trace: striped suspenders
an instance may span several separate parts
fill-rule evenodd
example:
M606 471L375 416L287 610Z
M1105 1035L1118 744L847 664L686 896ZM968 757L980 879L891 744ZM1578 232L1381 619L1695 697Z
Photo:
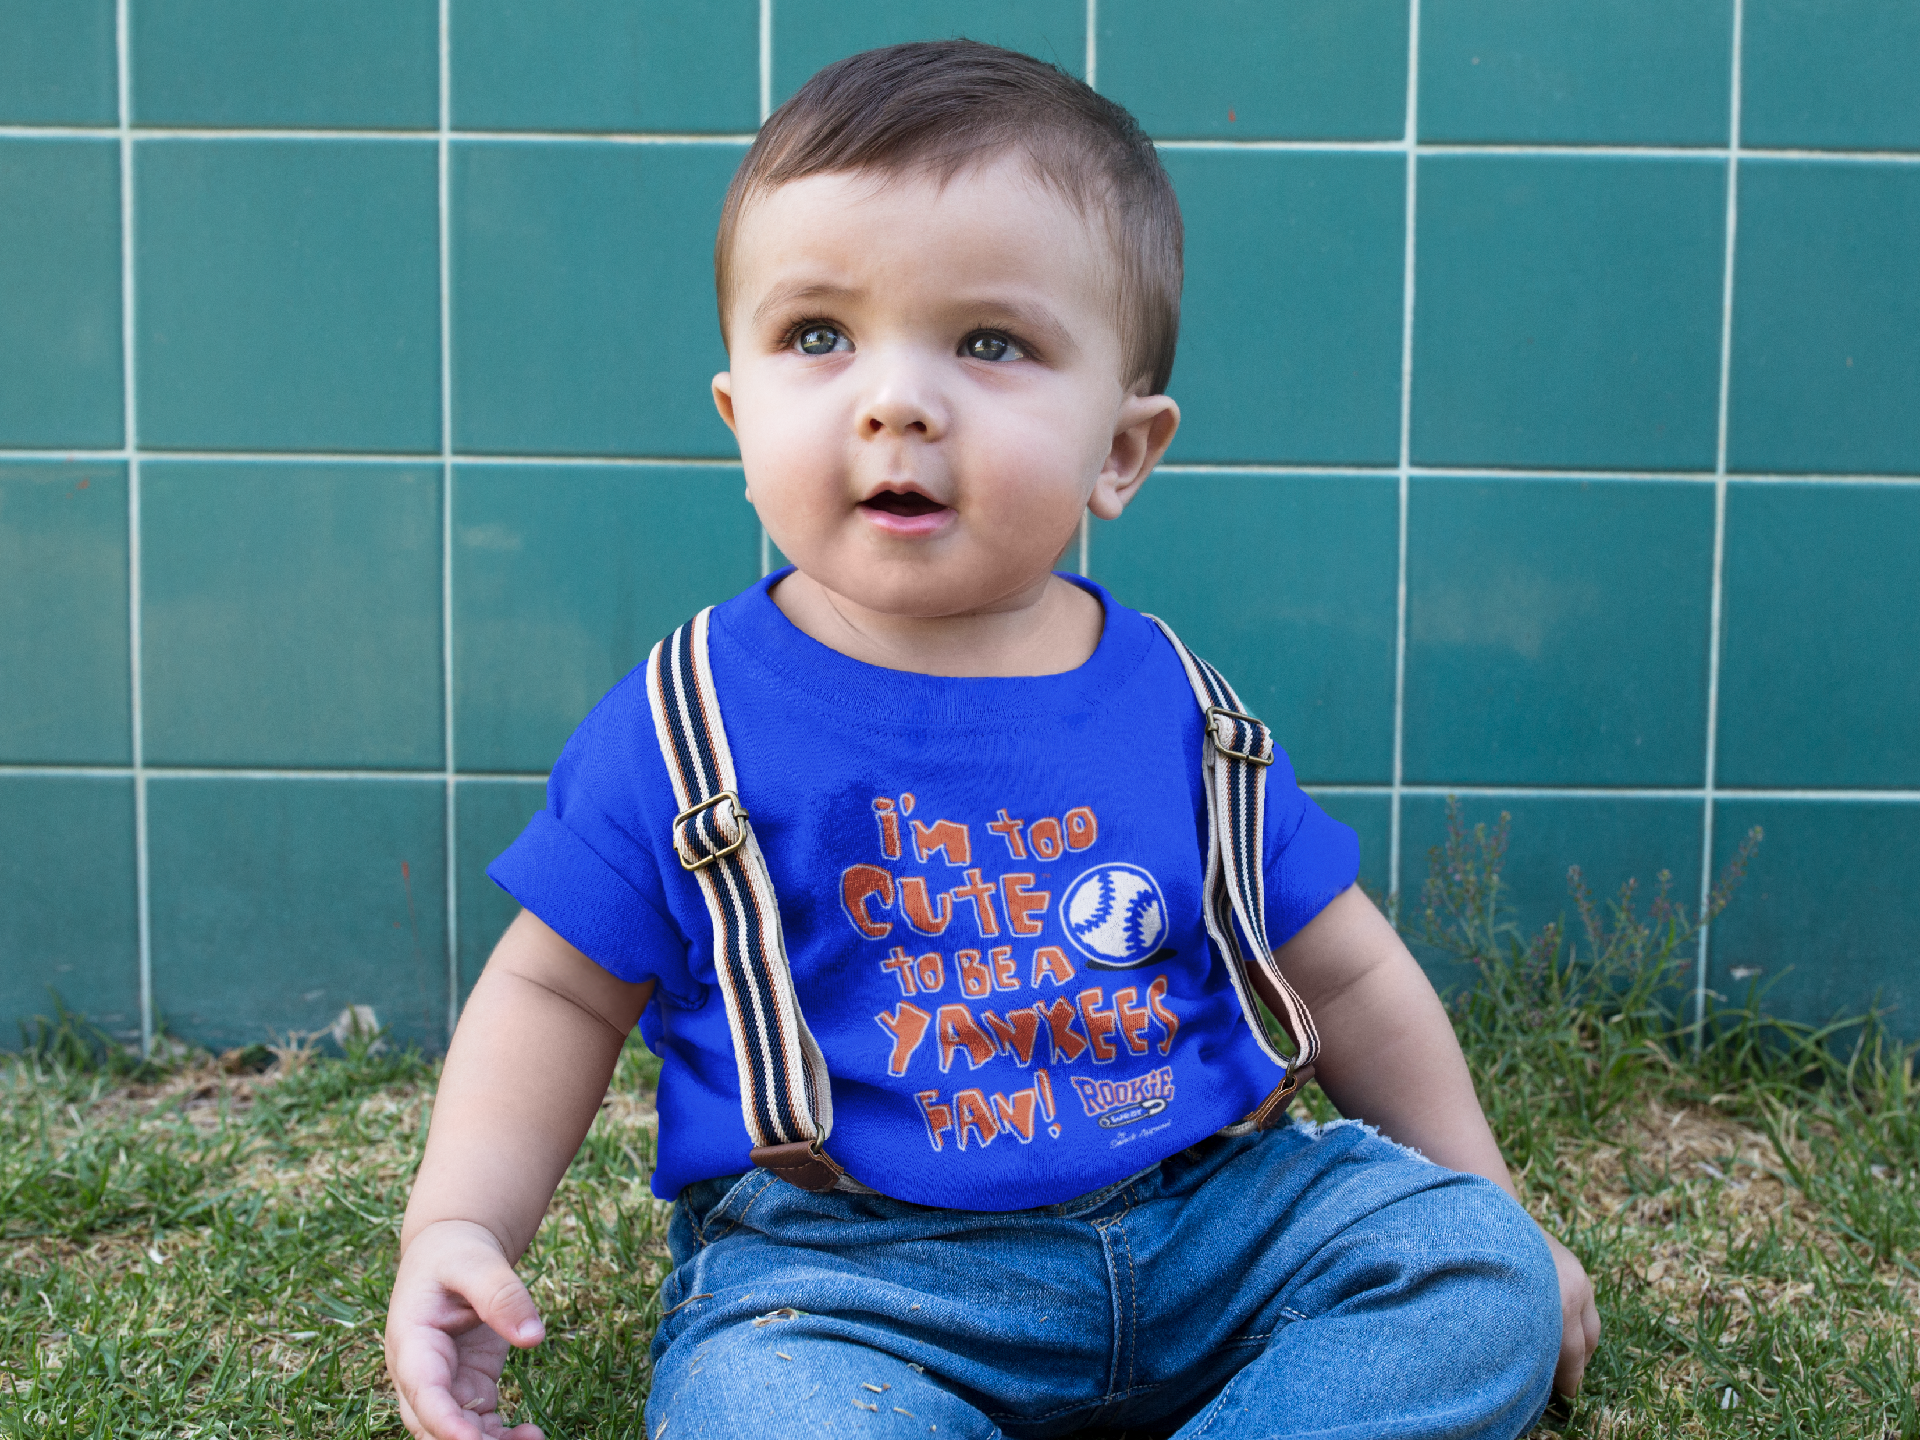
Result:
M1149 615L1178 653L1204 716L1203 756L1210 836L1205 891L1207 928L1223 956L1251 1031L1266 1055L1285 1070L1281 1084L1242 1123L1257 1129L1277 1125L1296 1089L1313 1075L1320 1039L1306 1007L1273 959L1265 924L1263 845L1265 768L1272 763L1274 748L1270 730L1264 723L1242 711L1237 695L1215 668L1192 653L1165 622ZM1256 992L1281 1023L1297 1048L1294 1057L1283 1056L1272 1043L1255 999Z
M755 1163L808 1190L830 1191L844 1172L821 1149L832 1128L832 1097L824 1056L806 1026L794 995L775 891L737 790L734 766L708 661L709 607L655 646L648 660L648 691L656 732L680 809L671 836L681 864L697 876L714 926L716 968L732 1035L743 1113Z
M709 608L653 647L646 680L655 730L679 807L671 838L681 864L698 878L714 928L716 969L730 1028L752 1161L807 1190L831 1191L846 1173L822 1149L833 1128L831 1087L824 1057L806 1025L794 993L773 885L740 795L708 658ZM1272 738L1265 724L1242 712L1230 685L1156 619L1180 657L1206 718L1205 754L1210 841L1207 865L1207 929L1222 953L1255 1040L1286 1073L1281 1084L1233 1130L1269 1127L1279 1122L1293 1093L1312 1073L1320 1042L1305 1007L1273 961L1265 942L1262 840L1264 769L1273 760ZM1294 1040L1298 1053L1289 1060L1276 1049L1266 1033L1255 994L1266 1002Z

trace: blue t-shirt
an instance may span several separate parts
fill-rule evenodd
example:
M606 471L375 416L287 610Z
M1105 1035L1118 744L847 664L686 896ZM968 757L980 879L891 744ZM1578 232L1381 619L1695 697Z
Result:
M866 665L821 645L792 626L767 593L778 574L714 610L710 659L742 796L774 882L798 1002L832 1072L834 1124L827 1150L856 1179L899 1200L998 1211L1057 1203L1129 1175L1244 1117L1281 1079L1254 1039L1201 918L1207 837L1200 710L1174 649L1152 623L1081 580L1105 607L1103 636L1087 663L1062 675L1004 678L941 678ZM642 666L616 686L574 733L550 778L547 805L488 873L529 910L620 979L659 982L641 1032L662 1059L655 1194L669 1199L688 1183L750 1169L730 1034L714 967L712 925L696 879L680 867L669 836L677 804L656 742ZM1356 878L1357 838L1305 796L1283 754L1265 773L1268 938L1282 945Z

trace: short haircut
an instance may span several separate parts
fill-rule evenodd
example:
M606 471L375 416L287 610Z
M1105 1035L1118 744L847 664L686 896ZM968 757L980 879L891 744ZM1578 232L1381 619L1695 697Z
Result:
M732 180L723 208L715 249L715 279L725 336L733 244L741 216L756 198L786 183L822 173L929 174L943 184L965 170L1008 153L1023 157L1034 175L1109 237L1117 267L1116 317L1123 347L1123 385L1161 394L1171 377L1177 337L1182 276L1182 223L1173 188L1150 140L1128 112L1056 67L1024 54L964 39L901 44L852 55L820 70L766 121Z

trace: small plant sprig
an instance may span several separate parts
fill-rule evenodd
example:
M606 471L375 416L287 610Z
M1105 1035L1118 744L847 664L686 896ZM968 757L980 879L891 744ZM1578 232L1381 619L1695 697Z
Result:
M1430 852L1430 872L1422 893L1418 940L1478 972L1452 999L1450 1011L1482 1078L1483 1098L1491 1109L1512 1105L1521 1136L1534 1129L1526 1114L1593 1134L1627 1099L1640 1093L1649 1068L1675 1074L1696 1061L1709 1036L1716 1055L1731 1053L1735 1029L1750 1049L1755 1029L1790 1037L1795 1027L1761 1015L1756 1005L1739 1012L1694 1013L1692 972L1702 929L1729 905L1763 837L1758 827L1749 832L1696 914L1673 896L1671 872L1660 871L1651 901L1642 912L1637 881L1629 879L1606 905L1597 903L1579 866L1567 873L1576 927L1552 920L1528 939L1515 922L1503 872L1510 840L1510 816L1467 828L1457 799L1449 798L1446 840Z

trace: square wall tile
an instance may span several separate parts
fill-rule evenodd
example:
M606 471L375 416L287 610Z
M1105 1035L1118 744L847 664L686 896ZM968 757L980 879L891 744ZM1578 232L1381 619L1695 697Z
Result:
M500 937L519 911L519 904L487 876L486 867L513 842L545 802L545 784L539 780L501 780L487 781L461 780L456 786L456 869L459 936L459 1000L463 1004Z
M348 1005L367 1004L398 1040L435 1048L446 1043L447 965L444 783L437 780L218 779L156 778L149 781L149 857L153 994L157 1016L174 1035L216 1048L262 1042L286 1032L324 1030Z
M1746 0L1742 42L1742 142L1751 147L1879 150L1920 148L1920 106L1915 99L1915 76L1920 74L1920 9L1907 0Z
M105 463L0 463L0 678L0 764L126 764L131 760L127 513L125 466Z
M139 1041L140 1027L133 781L121 778L0 774L0 956L0 1050L12 1050L20 1043L19 1023L55 1015L50 986L64 1004L123 1041Z
M1277 462L1336 464L1394 463L1398 456L1404 285L1405 161L1391 154L1172 151L1162 154L1186 219L1186 267L1180 345L1169 391L1182 405L1183 422L1170 454L1172 461Z
M1703 782L1714 498L1710 486L1688 482L1414 479L1410 499L1403 763L1408 784L1687 786Z
M137 146L139 435L146 446L193 449L437 452L440 445L438 181L435 147L428 142L225 140L146 140Z
M1390 477L1162 473L1151 479L1120 521L1095 525L1090 546L1091 574L1126 604L1158 615L1225 675L1247 706L1271 725L1303 783L1385 783L1391 779L1398 544L1398 483Z
M456 474L454 512L454 596L456 755L461 770L547 772L570 734L608 689L647 657L654 643L701 608L743 590L758 577L758 525L736 467L605 467L461 466Z
M758 5L755 0L459 0L451 14L452 121L459 129L522 130L749 132L758 127Z
M1748 161L1741 165L1729 410L1729 464L1745 471L1920 472L1920 165Z
M1729 135L1733 0L1578 0L1546 6L1533 0L1424 0L1421 11L1420 134L1426 141L1725 146Z
M736 446L711 404L710 379L728 364L719 333L712 277L712 252L721 201L745 148L737 144L631 145L560 143L462 143L452 155L452 255L455 443L461 450L494 453L732 456Z
M1378 903L1387 895L1390 881L1391 799L1387 794L1367 793L1310 791L1312 797L1330 817L1353 828L1358 835L1360 850L1359 883Z
M1699 800L1554 796L1469 796L1461 797L1461 819L1468 831L1483 823L1493 833L1503 812L1511 816L1508 851L1502 873L1512 917L1522 942L1531 941L1547 923L1560 920L1565 937L1589 954L1577 904L1569 888L1569 869L1577 865L1599 916L1610 923L1624 883L1635 881L1635 912L1644 919L1663 870L1671 874L1670 896L1691 914L1698 911L1705 802ZM1407 795L1402 800L1402 924L1410 935L1418 935L1425 906L1424 888L1448 833L1445 796ZM1472 980L1473 972L1438 951L1421 944L1416 948L1436 983L1447 989ZM1693 969L1690 962L1686 972L1690 991Z
M1473 155L1425 157L1419 175L1412 449L1416 462L1433 465L1648 469L1711 469L1716 450L1725 227L1725 165L1707 160Z
M427 466L148 462L143 472L144 735L149 763L204 766L440 767L444 763L439 472Z
M1749 828L1760 825L1765 836L1732 903L1715 923L1711 934L1708 987L1737 1005L1758 985L1766 1011L1813 1024L1861 1014L1878 1003L1893 1034L1910 1043L1920 1038L1920 896L1913 882L1913 857L1920 854L1920 804L1895 802L1721 800L1715 808L1715 875L1725 868Z
M1175 23L1164 5L1150 0L1104 0L1097 12L1096 74L1100 91L1125 106L1155 138L1286 139L1399 139L1405 134L1409 8L1407 0L1188 0Z
M905 42L962 37L1032 54L1077 77L1085 74L1087 6L1080 0L910 0L780 0L773 8L773 102L777 107L826 64L856 52Z
M107 448L121 445L124 431L118 145L113 141L0 138L0 445L27 448Z
M132 105L135 124L165 126L318 128L437 128L439 89L437 0L329 0L323 4L264 5L257 0L133 0L130 6Z
M111 125L118 123L114 0L63 0L55 5L43 0L0 0L0 33L7 41L0 49L0 124Z
M1766 788L1920 788L1920 516L1920 486L1820 484L1734 484L1729 487L1724 561L1717 782L1723 786Z

